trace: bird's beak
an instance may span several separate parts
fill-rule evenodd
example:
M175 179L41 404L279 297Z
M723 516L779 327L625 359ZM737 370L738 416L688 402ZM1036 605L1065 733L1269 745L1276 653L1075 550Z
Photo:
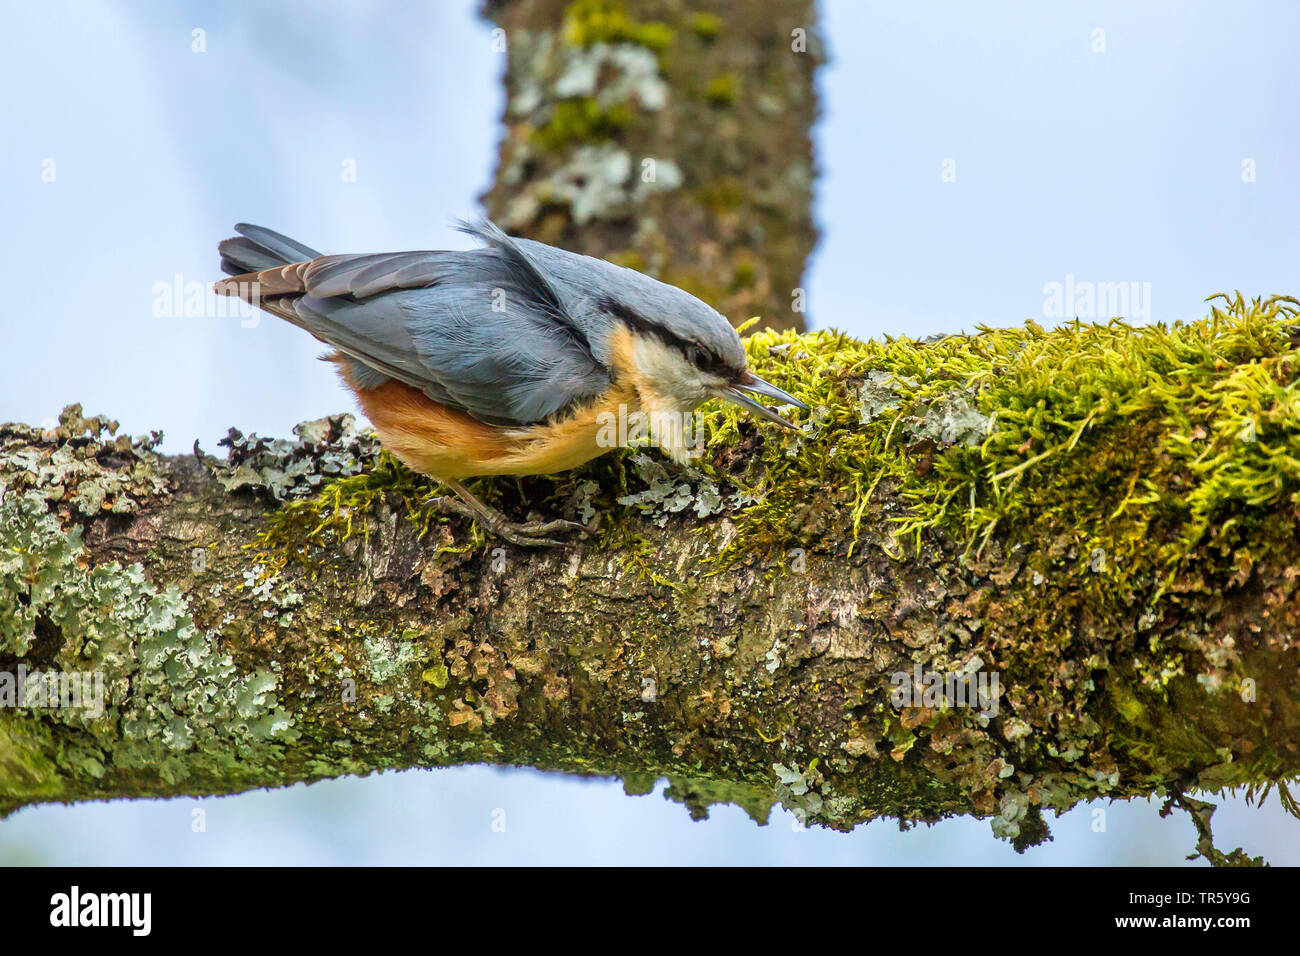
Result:
M734 384L726 387L720 392L720 397L750 410L762 417L791 429L798 429L796 425L776 413L764 405L748 397L744 392L750 392L769 397L805 410L809 410L808 406L792 396L746 370L741 379Z

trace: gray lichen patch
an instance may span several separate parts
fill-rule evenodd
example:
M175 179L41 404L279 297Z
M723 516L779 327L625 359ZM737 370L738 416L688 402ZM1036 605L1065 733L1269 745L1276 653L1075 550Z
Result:
M39 492L6 493L0 503L0 537L7 545L0 557L0 657L9 669L89 676L100 699L81 699L76 706L18 707L0 710L0 737L7 741L0 763L0 799L29 799L32 786L42 795L68 799L95 794L102 777L119 774L155 781L158 792L183 792L187 782L239 781L253 776L265 783L270 767L280 759L283 744L297 738L292 719L276 700L277 675L269 668L242 674L221 647L221 634L196 625L186 597L174 585L160 589L147 579L142 566L105 563L88 568L79 526L64 531ZM58 785L52 792L47 772L17 755L58 753ZM25 749L12 744L19 735L47 737L48 747Z
M104 512L123 514L135 512L141 499L160 493L166 486L154 450L163 437L158 431L138 440L126 435L117 436L118 423L101 416L84 416L80 403L64 407L56 427L44 429L17 424L0 424L0 493L22 493L33 489L48 501L66 503L83 516L92 517Z
M581 225L594 219L613 218L626 213L629 207L629 184L632 177L632 157L626 151L609 144L579 147L566 162L540 181L529 191L520 192L506 217L508 225L530 220L544 204L562 204L568 206L574 222Z
M655 459L644 453L638 453L629 458L635 473L644 487L618 499L618 504L635 508L643 515L652 517L657 526L664 527L672 515L690 513L700 519L729 510L737 510L750 501L744 493L736 490L725 496L714 479L690 468L683 468Z
M327 479L355 475L377 460L381 447L374 433L357 431L355 418L350 414L337 414L294 426L297 440L268 439L252 434L247 436L232 427L220 444L229 448L227 462L215 465L214 475L227 491L247 489L262 493L277 501L313 495Z
M518 137L500 172L501 181L515 185L508 207L497 218L506 229L523 229L546 208L565 207L576 224L619 218L651 195L680 189L684 174L671 156L636 156L614 141L623 132L666 106L669 94L654 51L634 43L567 43L556 32L519 30L511 36L514 94L509 101L508 117L528 132ZM548 171L537 177L525 173L544 159Z
M977 398L973 393L959 389L955 389L936 400L905 426L906 433L917 441L930 440L941 446L960 445L970 448L978 448L986 438L992 426L992 417L981 411L976 404Z
M257 563L243 572L244 584L249 590L254 600L263 605L262 616L282 626L291 626L293 622L293 610L304 603L303 595L294 585L277 574L269 573L264 564Z
M865 424L873 422L887 413L896 411L903 400L902 395L893 383L894 376L888 372L873 368L865 375L864 380L858 388L858 397L860 405L859 422Z
M557 98L592 97L602 106L633 102L650 111L660 111L667 103L669 90L659 73L658 60L653 52L638 45L597 43L587 47L563 47L563 70L552 86L552 92ZM598 83L603 73L609 77L602 83ZM542 35L544 43L553 35Z
M425 659L429 652L414 640L415 634L404 634L400 640L397 636L375 634L365 638L364 645L369 665L369 677L378 684L387 684L395 677L410 669L411 665Z

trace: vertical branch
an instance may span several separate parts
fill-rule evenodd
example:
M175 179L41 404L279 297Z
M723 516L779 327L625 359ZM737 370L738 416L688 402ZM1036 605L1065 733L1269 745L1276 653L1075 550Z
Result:
M487 3L486 14L498 26L494 41L508 56L504 134L495 182L484 198L489 213L505 230L639 269L696 294L738 323L756 314L772 327L804 329L803 268L817 235L810 215L814 173L810 129L817 112L812 76L821 56L811 0L774 5L761 0L684 4L660 0L627 6L608 0L507 0Z

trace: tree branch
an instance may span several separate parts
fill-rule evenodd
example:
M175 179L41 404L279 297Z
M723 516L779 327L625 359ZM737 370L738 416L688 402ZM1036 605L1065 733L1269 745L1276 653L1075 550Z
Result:
M623 777L629 792L645 792L661 776L697 816L715 801L736 801L762 820L777 801L810 821L844 829L882 815L912 821L975 813L1021 846L1046 838L1040 814L1090 799L1279 785L1297 772L1300 718L1297 666L1300 446L1293 304L1235 301L1202 322L1163 330L1081 325L1049 333L1035 327L923 342L861 343L835 333L759 333L746 343L757 369L816 408L797 436L754 425L727 409L708 413L708 446L695 467L678 471L650 452L614 452L573 475L481 484L496 505L515 514L604 511L601 537L566 550L520 552L421 505L434 486L392 461L344 415L298 426L296 441L270 442L231 431L227 458L159 455L156 440L113 437L116 425L69 407L56 430L0 426L0 674L64 674L61 690L85 689L79 708L0 696L0 807L106 798L225 793L382 769L488 763Z

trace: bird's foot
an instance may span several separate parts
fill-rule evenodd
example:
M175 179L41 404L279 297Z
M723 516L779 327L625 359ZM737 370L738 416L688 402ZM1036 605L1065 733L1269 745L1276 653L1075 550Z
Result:
M504 515L469 495L474 504L449 495L428 500L427 505L437 508L442 514L455 514L478 522L492 534L521 547L564 547L570 543L545 536L559 534L576 534L586 537L595 531L599 521L599 516L586 525L573 521L561 519L546 521L511 522Z

